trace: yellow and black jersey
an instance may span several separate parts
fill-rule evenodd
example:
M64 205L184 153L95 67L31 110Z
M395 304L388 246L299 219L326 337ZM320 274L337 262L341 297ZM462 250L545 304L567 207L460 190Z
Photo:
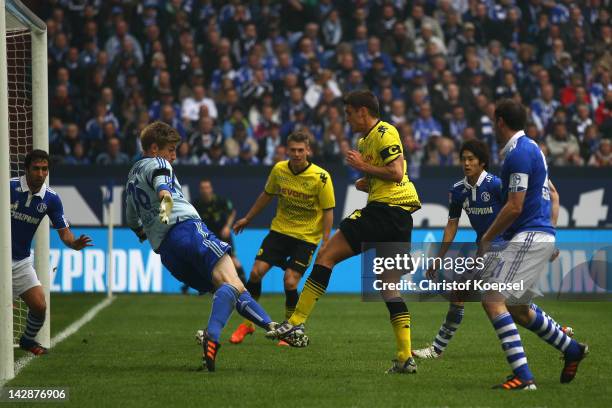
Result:
M403 157L403 149L397 129L392 125L386 122L379 120L376 124L366 135L359 139L358 146L358 150L366 162L372 165L381 167L386 165L395 159L402 160L404 174L407 168L406 162ZM368 176L369 191L368 202L378 202L387 204L393 206L401 207L409 211L414 211L422 206L414 186L406 174L405 173L403 179L399 183Z
M309 163L305 169L298 173L292 172L288 160L277 163L273 168L265 186L265 193L278 196L278 203L276 215L272 221L271 230L317 245L322 237L323 227L322 218L323 210L335 208L335 199L332 181L328 172L316 165Z

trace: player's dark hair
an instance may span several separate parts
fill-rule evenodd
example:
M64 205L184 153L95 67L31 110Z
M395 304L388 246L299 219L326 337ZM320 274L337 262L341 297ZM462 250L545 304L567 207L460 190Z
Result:
M200 184L202 183L206 183L204 182L210 183L212 184L211 180L209 178L203 177L205 178L201 178L200 183Z
M370 115L376 118L380 118L380 113L378 100L374 93L368 90L357 90L349 93L345 96L343 100L344 104L352 107L356 109L363 107L367 109Z
M294 132L289 135L287 141L287 145L291 142L305 143L308 147L310 144L310 136L307 132L303 130L299 130Z
M475 139L473 140L469 140L463 143L460 148L459 155L461 157L464 151L468 151L472 153L478 159L481 164L484 164L484 169L487 170L489 166L490 160L490 155L488 146L485 142Z
M26 169L29 169L31 164L34 162L45 160L49 163L49 157L48 153L42 150L38 149L35 149L26 154L24 161L24 165Z
M180 142L181 138L176 129L165 123L160 121L155 121L144 128L140 135L142 149L146 151L155 143L160 149L164 148L167 144Z
M497 103L494 114L496 122L500 117L504 121L507 127L516 131L524 129L527 119L527 114L525 109L522 104L510 99L502 99Z

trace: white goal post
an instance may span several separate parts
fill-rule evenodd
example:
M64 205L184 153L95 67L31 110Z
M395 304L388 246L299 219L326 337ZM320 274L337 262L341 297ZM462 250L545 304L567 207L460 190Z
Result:
M13 309L11 264L10 201L9 180L11 176L11 169L23 170L21 164L25 150L35 148L48 151L48 89L46 25L18 0L0 0L0 269L0 383L12 378L14 374L13 335ZM36 339L47 348L50 344L50 304L49 225L48 218L44 218L38 229L35 239L35 268L44 289L47 302L47 320ZM12 45L7 49L7 36L13 35L28 39L22 42L27 49ZM9 57L7 51L13 60L18 60L22 69L32 74L24 75L8 66ZM9 90L17 87L13 86L16 82L31 80L22 90L11 91L9 100ZM22 146L17 146L12 142L17 138L27 138L26 143ZM24 91L25 97L16 94Z

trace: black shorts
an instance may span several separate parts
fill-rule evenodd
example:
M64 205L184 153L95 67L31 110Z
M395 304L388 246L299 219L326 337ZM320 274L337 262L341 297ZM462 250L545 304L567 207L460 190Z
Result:
M349 216L341 221L339 227L355 254L362 253L362 243L368 242L372 243L379 242L405 242L410 243L413 224L412 216L410 211L400 208L377 202L369 202L366 207L360 210L356 210Z
M255 259L260 260L272 265L280 267L284 270L289 268L303 275L310 263L317 245L274 231L270 231L264 239Z

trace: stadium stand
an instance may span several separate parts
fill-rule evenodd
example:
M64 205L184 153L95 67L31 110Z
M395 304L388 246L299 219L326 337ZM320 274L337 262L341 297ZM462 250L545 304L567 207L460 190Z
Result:
M496 98L509 97L523 102L529 109L528 134L541 145L552 165L611 166L612 110L612 31L609 0L572 1L532 0L485 0L359 1L303 0L271 1L149 0L51 0L32 6L48 25L50 96L50 150L58 163L111 165L137 159L141 153L137 135L148 122L159 119L177 128L183 139L178 160L182 164L218 165L272 163L285 155L281 145L291 131L306 127L312 132L314 161L338 161L353 141L343 117L341 93L363 87L371 88L380 98L382 118L399 126L410 165L457 165L457 148L462 141L476 137L489 142L495 158L497 151L491 118Z

